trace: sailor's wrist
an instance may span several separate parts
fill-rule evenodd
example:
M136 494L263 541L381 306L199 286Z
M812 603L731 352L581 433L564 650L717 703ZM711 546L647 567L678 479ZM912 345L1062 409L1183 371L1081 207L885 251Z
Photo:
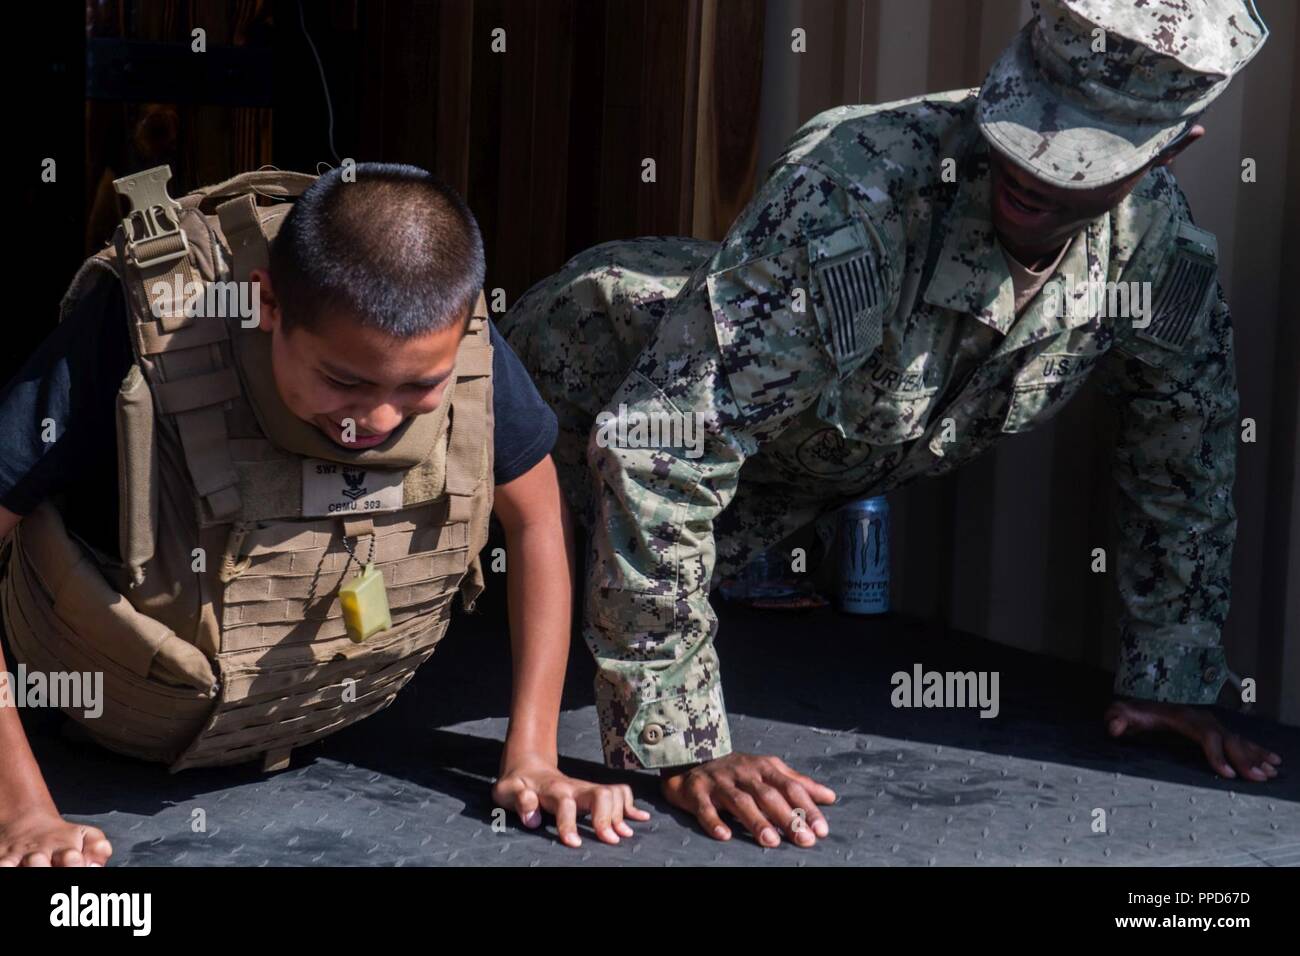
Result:
M668 779L686 773L695 768L701 766L701 762L694 762L686 764L658 768L661 779Z

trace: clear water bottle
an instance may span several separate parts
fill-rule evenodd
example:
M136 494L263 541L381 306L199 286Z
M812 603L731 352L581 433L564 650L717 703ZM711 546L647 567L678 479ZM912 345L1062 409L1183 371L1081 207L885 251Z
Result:
M721 591L723 598L734 601L749 601L789 597L798 591L788 577L785 554L778 549L770 549L760 554L743 569L737 577L722 584Z

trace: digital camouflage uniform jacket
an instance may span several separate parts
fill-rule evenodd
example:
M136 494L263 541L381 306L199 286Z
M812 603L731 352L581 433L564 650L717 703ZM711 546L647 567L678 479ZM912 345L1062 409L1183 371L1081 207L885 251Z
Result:
M616 392L600 399L611 412L704 416L704 454L691 458L684 449L615 447L592 438L588 451L595 477L585 634L598 662L597 697L605 756L611 767L665 767L716 758L731 750L708 595L716 571L728 573L838 504L958 467L1005 437L1043 425L1091 378L1112 398L1121 420L1112 469L1118 485L1120 550L1114 563L1125 608L1116 690L1136 697L1197 704L1213 702L1227 674L1219 633L1228 610L1237 401L1230 315L1216 281L1214 237L1194 226L1177 183L1165 169L1152 170L1128 198L1073 239L1052 280L1067 307L1051 309L1046 288L1016 317L1010 277L990 221L988 151L973 119L976 90L876 106L842 107L820 114L797 132L720 246L666 238L607 244L578 257L548 284L549 303L535 288L512 312L510 327L551 321L595 282L608 302L636 302L638 284L677 290L645 332L647 340ZM575 341L544 343L551 362L566 361L571 383L616 353L584 319ZM1087 282L1150 282L1154 315L1112 317L1108 297L1089 296ZM603 320L619 336L639 319L612 314ZM674 255L680 275L661 279Z

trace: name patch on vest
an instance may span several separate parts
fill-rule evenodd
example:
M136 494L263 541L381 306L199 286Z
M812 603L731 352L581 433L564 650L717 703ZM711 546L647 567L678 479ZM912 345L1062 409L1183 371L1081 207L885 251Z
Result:
M381 512L398 510L403 507L403 472L343 464L306 457L303 461L302 516L326 516L344 513Z

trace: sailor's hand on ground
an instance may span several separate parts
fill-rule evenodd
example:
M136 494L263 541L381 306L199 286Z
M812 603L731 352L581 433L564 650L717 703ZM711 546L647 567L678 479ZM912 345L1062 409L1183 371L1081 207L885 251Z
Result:
M625 784L603 785L567 776L542 758L534 761L522 761L506 766L492 790L493 799L497 805L516 812L525 826L535 828L542 824L542 810L556 817L559 837L564 844L575 848L581 845L577 822L581 815L590 815L592 828L603 843L618 844L621 837L633 837L633 830L625 820L646 821L651 815L635 805L631 787Z
M1104 718L1109 734L1113 737L1160 731L1178 734L1199 744L1211 768L1221 776L1231 779L1240 776L1252 781L1260 782L1275 778L1281 757L1224 727L1209 708L1132 699L1117 699L1108 707Z
M66 821L60 817L53 806L17 810L9 816L9 808L0 808L6 814L0 821L0 866L104 866L112 854L112 847L102 831L94 827Z
M726 812L741 822L762 846L779 846L781 830L800 847L809 847L829 834L829 827L817 804L834 804L837 794L806 775L796 772L775 756L733 753L690 768L677 768L663 771L662 788L665 797L675 806L695 816L706 833L720 840L731 839L731 831L719 814Z

